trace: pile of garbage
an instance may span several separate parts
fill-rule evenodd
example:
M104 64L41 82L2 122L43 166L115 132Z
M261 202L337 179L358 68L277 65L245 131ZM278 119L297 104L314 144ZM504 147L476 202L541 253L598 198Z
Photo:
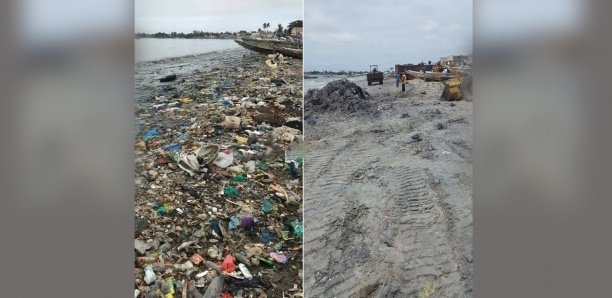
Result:
M358 85L345 79L332 81L320 89L309 89L304 99L305 105L305 120L308 121L316 115L324 113L337 112L347 115L358 114L369 114L367 115L379 114L378 105L372 97Z
M302 61L276 57L275 67L266 66L264 55L246 55L234 61L228 61L225 67L178 77L182 79L138 88L137 107L135 225L135 297L302 297L302 174L303 158L286 152L295 143L303 142L301 117L302 111Z

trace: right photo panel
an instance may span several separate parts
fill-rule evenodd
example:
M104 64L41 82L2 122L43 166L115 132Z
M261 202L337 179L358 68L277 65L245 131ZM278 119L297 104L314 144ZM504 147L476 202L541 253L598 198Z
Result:
M340 1L307 0L304 7L304 72L304 133L305 137L304 196L304 291L308 297L472 297L472 149L473 145L472 60L472 0Z

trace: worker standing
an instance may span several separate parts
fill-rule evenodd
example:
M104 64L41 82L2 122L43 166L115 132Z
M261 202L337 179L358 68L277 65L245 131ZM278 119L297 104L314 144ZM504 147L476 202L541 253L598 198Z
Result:
M396 87L399 87L400 79L400 75L399 71L396 71L395 74L396 83Z
M405 84L407 83L407 79L406 72L404 72L401 77L402 92L406 91L405 90Z

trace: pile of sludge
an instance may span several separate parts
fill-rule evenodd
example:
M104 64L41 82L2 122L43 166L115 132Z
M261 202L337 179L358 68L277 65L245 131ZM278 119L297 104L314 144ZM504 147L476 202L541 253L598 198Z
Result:
M356 84L345 79L330 82L321 89L312 89L308 91L304 98L305 110L305 120L313 119L317 114L330 113L340 113L350 115L362 114L375 115L379 114L378 105L374 99L369 94Z

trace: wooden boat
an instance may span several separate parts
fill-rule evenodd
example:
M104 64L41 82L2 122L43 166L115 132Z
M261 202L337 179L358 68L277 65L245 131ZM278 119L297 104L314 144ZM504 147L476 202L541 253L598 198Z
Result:
M291 48L291 42L288 40L273 39L255 38L246 37L239 39L233 40L240 45L245 48L259 53L266 54L282 53L283 55L301 59L302 57L302 49Z
M292 48L286 47L282 47L284 48L276 48L277 52L283 54L284 56L288 56L300 59L304 58L303 57L303 50L301 49Z
M407 71L410 76L425 80L432 81L442 81L454 78L457 76L450 73L428 72L422 73L424 72L414 71L409 70Z
M473 69L469 68L454 67L451 69L451 73L456 74L462 76L466 76L472 74L472 70Z

